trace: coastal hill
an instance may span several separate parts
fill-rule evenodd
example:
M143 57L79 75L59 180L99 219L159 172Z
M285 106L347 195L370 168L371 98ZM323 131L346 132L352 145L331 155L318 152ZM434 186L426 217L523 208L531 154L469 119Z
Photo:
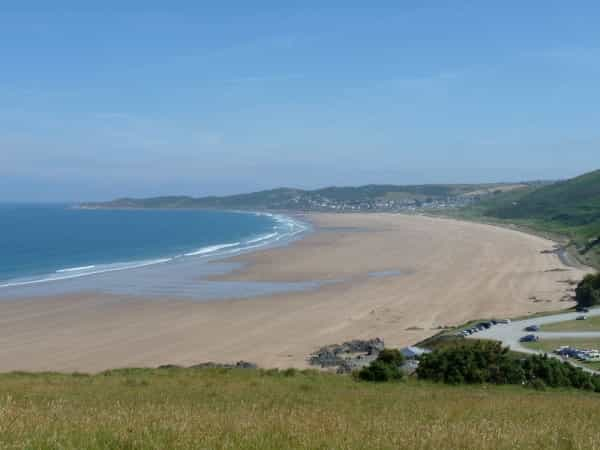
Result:
M107 202L85 203L80 206L88 208L204 208L247 209L341 211L372 210L397 210L416 207L430 207L465 206L480 198L497 193L523 189L538 185L540 183L497 183L491 184L429 185L368 185L357 187L329 187L313 190L306 190L290 188L279 188L251 193L226 196L212 196L197 198L186 196L165 196L139 199L133 198L122 198Z
M472 184L406 185L368 185L356 187L329 187L313 190L282 188L228 196L211 196L198 198L187 196L165 196L149 198L122 198L106 202L84 203L79 206L87 208L187 208L351 212L427 212L453 216L458 218L518 225L529 229L564 236L568 239L575 255L586 264L600 268L600 169L565 181L552 182L542 181L511 183Z
M534 230L544 231L568 237L581 260L587 264L600 267L600 169L571 179L542 186L516 190L489 197L475 204L456 212L459 216L476 219L491 219L507 223L522 225Z
M558 182L548 186L525 193L518 200L508 204L495 205L488 208L485 214L502 218L517 219L533 219L542 220L554 223L558 226L573 226L582 227L600 224L600 169L569 180Z

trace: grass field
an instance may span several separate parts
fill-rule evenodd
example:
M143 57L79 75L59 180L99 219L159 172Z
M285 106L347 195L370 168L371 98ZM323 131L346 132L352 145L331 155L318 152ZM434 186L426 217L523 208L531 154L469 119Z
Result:
M455 387L411 381L379 385L359 383L347 377L311 372L269 372L249 370L131 369L96 375L22 374L0 374L0 448L59 449L160 449L172 448L285 449L293 448L312 449L520 449L543 448L570 449L600 449L600 422L599 395L572 391L536 391L516 386L494 387L489 386Z
M564 339L540 339L539 341L535 342L524 343L523 345L530 348L550 353L558 347L565 345L583 349L600 349L600 338L575 339L571 338L566 338Z
M585 320L572 320L550 324L540 326L541 331L555 332L564 331L600 331L600 316L596 316L592 317L589 317Z

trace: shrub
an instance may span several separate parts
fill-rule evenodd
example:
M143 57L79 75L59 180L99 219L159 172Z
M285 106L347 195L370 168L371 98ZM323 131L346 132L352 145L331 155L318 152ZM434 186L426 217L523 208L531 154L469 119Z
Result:
M483 383L487 382L496 384L519 383L523 380L523 374L508 356L508 349L502 348L500 343L494 342L478 342L474 345L464 345L435 351L423 356L417 369L417 375L421 378L453 384L471 383Z
M499 342L478 342L477 345L462 346L440 350L424 355L417 370L417 374L419 378L452 384L477 384L481 383L502 384L524 384L537 389L541 389L545 387L567 387L600 392L600 377L591 375L578 368L546 355L536 355L518 360L511 358L508 352L508 348L503 348Z
M378 355L377 360L382 362L388 365L391 365L396 367L400 367L404 362L404 357L401 352L397 349L383 349Z
M384 349L379 354L376 360L372 362L369 366L362 368L358 373L358 378L363 381L380 382L384 382L396 380L400 380L403 378L403 374L400 370L400 366L404 363L404 358L398 349Z
M527 385L530 387L536 390L544 391L546 388L546 384L540 379L534 379Z
M292 377L297 375L298 371L297 369L293 368L288 368L284 370L283 370L282 374L286 377Z
M600 273L594 275L590 274L586 275L576 288L576 300L579 307L588 307L600 304Z

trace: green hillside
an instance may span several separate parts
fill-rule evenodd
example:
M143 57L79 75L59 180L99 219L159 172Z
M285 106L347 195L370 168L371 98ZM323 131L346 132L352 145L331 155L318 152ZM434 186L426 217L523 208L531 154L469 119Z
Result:
M556 183L527 193L510 204L493 206L487 209L486 214L500 218L517 219L533 219L542 220L559 226L572 227L582 227L598 225L600 221L600 170L568 180Z
M125 369L93 375L29 374L0 374L0 448L29 449L257 449L412 449L435 450L474 449L500 450L531 449L591 449L600 447L598 394L580 391L549 389L543 392L516 386L494 386L484 385L450 386L412 380L396 383L360 383L349 377L314 372L206 369Z
M503 193L493 196L465 209L461 213L464 217L484 218L523 225L538 230L564 235L571 239L573 249L577 251L582 261L600 267L600 169L572 179L539 187L531 186L526 189Z
M496 190L510 189L513 185L509 184L475 184L471 185L369 185L354 187L330 187L313 190L307 190L288 188L281 188L251 193L217 197L213 196L196 198L187 196L166 196L136 199L132 198L123 198L107 202L91 203L84 203L82 207L147 208L191 208L258 209L315 210L330 209L334 206L341 210L349 206L359 206L363 209L389 209L403 205L426 201L456 201L467 198L472 193L490 194Z
M300 195L303 191L294 189L282 188L253 193L219 197L213 196L198 198L187 196L164 196L148 198L122 198L107 202L91 203L86 203L81 206L89 207L145 208L261 208L265 208L269 206L277 207L288 203L294 198Z

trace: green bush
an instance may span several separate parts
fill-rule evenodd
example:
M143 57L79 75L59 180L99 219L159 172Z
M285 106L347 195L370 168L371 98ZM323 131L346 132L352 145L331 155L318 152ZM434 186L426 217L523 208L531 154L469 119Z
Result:
M384 349L379 354L376 360L372 362L369 366L362 368L358 373L359 380L374 382L384 382L396 380L400 380L404 377L399 367L404 363L404 358L398 349Z
M503 348L499 342L479 342L475 345L466 345L434 351L422 357L417 372L418 378L453 384L478 384L482 383L501 384L523 384L538 389L545 387L567 387L585 390L600 392L600 377L589 374L578 368L546 355L536 355L517 360L511 357L508 352L508 348Z
M283 370L282 374L287 377L292 377L297 375L298 374L298 370L294 368L289 368L284 370Z
M432 352L423 356L416 373L421 378L453 384L466 384L488 382L500 384L511 382L518 383L522 381L525 376L512 363L508 356L508 349L502 348L500 343L494 342L477 342L477 345L465 345Z
M542 391L546 390L546 384L540 379L534 379L527 385L530 387L536 390L538 390Z
M576 300L579 307L588 307L600 304L600 273L595 275L590 274L586 275L576 288Z
M376 361L380 361L388 365L399 367L404 363L404 357L401 352L397 349L383 349L379 354Z

